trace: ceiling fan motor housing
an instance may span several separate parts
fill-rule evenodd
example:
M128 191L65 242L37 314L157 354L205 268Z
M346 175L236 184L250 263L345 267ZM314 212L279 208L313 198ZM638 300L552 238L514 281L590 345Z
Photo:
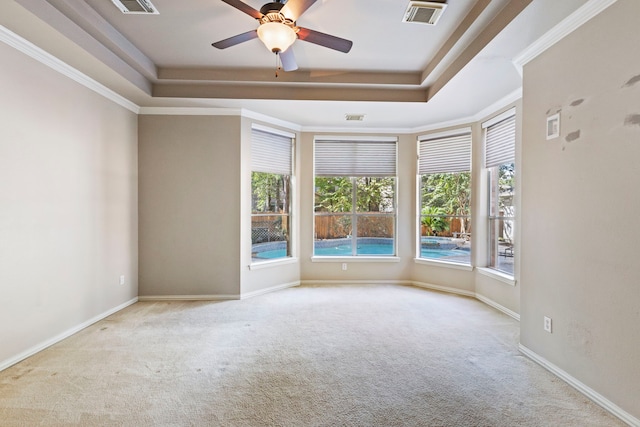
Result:
M270 13L280 13L280 10L284 7L285 3L283 2L271 2L265 4L261 7L260 11L263 15L267 15Z

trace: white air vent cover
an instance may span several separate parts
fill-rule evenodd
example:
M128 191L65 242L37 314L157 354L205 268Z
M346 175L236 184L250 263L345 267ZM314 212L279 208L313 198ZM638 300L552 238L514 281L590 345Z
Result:
M122 12L128 14L158 14L159 12L152 3L148 0L111 0L116 7Z
M426 24L435 25L438 21L447 5L443 3L413 1L409 3L403 22L421 23Z

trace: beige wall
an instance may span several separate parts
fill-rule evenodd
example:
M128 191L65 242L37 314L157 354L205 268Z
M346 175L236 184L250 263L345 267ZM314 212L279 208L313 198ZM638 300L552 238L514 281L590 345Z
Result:
M186 295L239 297L240 293L240 192L241 120L239 116L192 116L140 115L139 120L139 189L140 193L139 214L140 240L139 250L140 296Z
M640 271L638 264L640 233L637 218L640 211L640 123L640 67L638 19L640 4L637 0L620 0L524 67L522 187L521 343L634 416L640 418ZM561 115L561 137L550 141L545 140L545 117L558 111ZM543 315L553 318L553 334L543 332Z
M137 119L136 115L4 44L0 44L0 205L0 366L75 328L80 325L137 297ZM120 274L125 276L125 285L119 285Z

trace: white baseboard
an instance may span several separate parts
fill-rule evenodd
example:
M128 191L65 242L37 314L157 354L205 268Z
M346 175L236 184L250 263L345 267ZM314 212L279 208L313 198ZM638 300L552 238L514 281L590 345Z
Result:
M411 285L414 283L411 281L399 280L303 280L300 285L307 286L330 286L353 285Z
M484 296L476 293L475 298L488 305L509 316L518 321L520 321L520 314L513 311Z
M631 426L640 427L640 420L627 412L566 372L520 343L519 347L519 351L549 371L566 382L577 390L612 414Z
M25 351L9 359L0 362L0 371L1 371L59 342L67 338L101 320L137 302L138 298L136 297L107 311L100 314L68 330Z
M455 288L438 285L423 282L411 281L411 285L422 288L460 295L475 298L476 294L474 292Z
M301 282L297 280L296 282L292 282L279 285L255 291L244 293L241 294L240 299L246 299L273 292L289 288L294 287L300 286Z
M236 294L230 295L221 294L219 295L159 295L139 296L138 298L140 302L148 302L171 301L221 301L236 300L240 299L240 296Z

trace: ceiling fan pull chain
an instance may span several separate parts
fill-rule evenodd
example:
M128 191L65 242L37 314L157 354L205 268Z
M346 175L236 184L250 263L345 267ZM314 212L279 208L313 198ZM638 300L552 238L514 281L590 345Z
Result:
M275 77L278 78L278 72L281 68L280 64L281 60L280 62L279 52L277 51L275 52L276 58L276 66Z

